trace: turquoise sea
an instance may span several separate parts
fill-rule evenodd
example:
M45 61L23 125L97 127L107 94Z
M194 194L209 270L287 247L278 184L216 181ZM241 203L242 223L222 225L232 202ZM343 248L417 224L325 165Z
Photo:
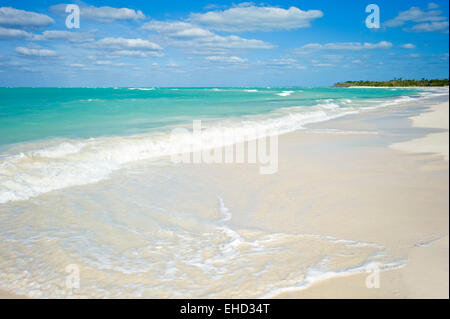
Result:
M346 272L364 271L365 264L382 261L386 267L398 267L402 263L388 258L378 245L309 234L270 233L262 229L252 229L248 223L257 207L258 188L253 195L245 194L234 184L227 186L225 175L240 181L241 174L231 170L216 171L213 166L175 165L166 158L186 142L196 142L182 134L171 136L172 129L180 127L191 129L193 121L200 120L208 133L205 148L221 146L222 141L215 135L218 128L244 133L252 128L282 133L308 129L308 124L427 98L437 93L433 90L399 89L286 88L0 88L0 289L32 297L113 297L170 297L187 298L234 297L249 298L267 296L291 287L304 287L321 278ZM67 276L75 268L80 277L80 287L67 286ZM253 196L254 207L244 205L246 196ZM304 187L301 180L295 180L300 190ZM292 196L288 194L271 194L276 202L276 196ZM260 178L261 186L268 180Z
M336 108L345 109L366 107L404 96L417 96L418 91L409 89L354 89L324 88L115 88L0 88L0 145L56 138L70 138L77 139L96 138L104 136L124 136L152 132L174 125L188 123L194 119L211 120L265 114L285 108L301 107L308 108L321 106L326 110Z
M178 126L190 126L193 120L202 120L203 126L224 128L249 127L275 130L280 133L302 129L306 124L323 121L371 108L387 106L420 97L422 93L413 89L354 89L332 88L0 88L0 192L0 203L30 198L46 192L71 186L92 183L106 178L114 171L131 162L170 155L183 139L174 140L170 138L171 129Z

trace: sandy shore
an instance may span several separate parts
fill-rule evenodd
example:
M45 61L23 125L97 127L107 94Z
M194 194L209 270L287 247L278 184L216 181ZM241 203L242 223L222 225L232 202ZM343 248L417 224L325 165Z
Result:
M396 270L381 272L380 277L380 289L367 289L365 284L368 274L361 274L337 277L319 282L307 289L278 294L277 298L449 298L449 248L448 225L448 164L441 159L448 161L448 123L449 103L445 102L432 106L409 118L413 127L428 129L421 134L430 129L444 131L440 133L431 133L419 138L391 144L390 148L417 154L413 157L379 150L372 154L377 161L385 161L385 168L376 176L372 170L378 167L369 159L365 158L364 154L368 149L359 151L357 156L364 159L364 166L354 166L368 181L359 180L359 187L366 188L368 183L378 184L380 178L385 179L377 190L365 194L363 189L349 188L346 184L346 189L349 194L359 194L359 199L351 195L352 205L360 208L356 212L353 207L345 207L343 215L333 219L330 214L326 217L311 222L316 224L316 229L324 229L340 236L383 242L386 246L401 252L407 259L406 266ZM385 111L376 112L386 121L386 116L400 115L397 120L410 112L407 107ZM369 200L371 205L362 205L361 200L368 200L369 196L376 200ZM344 119L337 127L349 127ZM404 121L398 121L399 127L405 127ZM421 234L414 239L414 234ZM441 177L435 178L438 173ZM430 155L417 155L426 153ZM392 191L391 195L386 193Z
M444 160L445 153L448 159L448 122L442 121L448 109L448 102L431 106L412 104L373 110L309 126L307 130L290 133L279 137L279 171L274 175L261 175L255 164L167 165L174 177L181 176L195 182L197 186L207 185L207 191L221 195L232 216L229 227L242 235L249 229L270 233L280 233L289 235L310 234L379 245L390 259L402 261L402 266L380 272L380 288L366 288L367 274L363 271L353 273L345 272L328 279L317 280L305 289L297 289L291 286L274 292L270 297L281 298L448 298L449 284L449 196L448 161ZM113 188L116 182L122 188L121 179L84 186L83 191L93 192ZM189 201L184 205L194 205L200 190L184 189ZM424 150L421 143L411 142L428 138L439 147ZM429 138L435 134L447 134L447 154L443 146L444 139ZM360 258L356 252L348 261L353 267ZM0 291L0 298L18 297ZM52 199L56 194L43 195L41 200ZM347 267L345 263L331 266L340 269ZM330 247L318 245L319 249Z
M448 103L442 103L437 105L431 106L427 112L410 118L414 127L418 127L432 129L437 129L443 131L438 133L432 133L428 134L424 137L404 142L391 145L391 147L398 150L416 153L435 153L443 155L448 162L449 158L449 107Z

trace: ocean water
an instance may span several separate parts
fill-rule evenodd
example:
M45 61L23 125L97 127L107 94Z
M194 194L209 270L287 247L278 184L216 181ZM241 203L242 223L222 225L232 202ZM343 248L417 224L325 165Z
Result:
M193 120L201 120L209 132L210 147L220 146L220 141L214 138L214 127L242 132L255 127L284 133L307 128L307 124L323 121L380 107L390 107L397 104L438 94L437 90L392 89L278 88L0 88L0 289L35 297L259 297L295 287L305 287L318 279L346 272L360 271L365 265L383 260L383 248L376 244L355 242L306 234L274 234L255 229L239 229L233 226L233 215L215 183L205 178L201 179L191 170L170 165L166 157L186 141L185 137L170 138L172 128L191 126ZM67 289L67 265L77 265L81 275L80 289ZM384 267L400 267L402 262L385 259ZM348 265L342 269L329 265Z
M416 90L376 89L284 88L280 89L262 88L133 88L101 89L7 88L0 88L0 204L16 200L24 200L47 192L72 186L97 182L109 177L111 173L132 162L170 155L185 142L185 138L170 139L171 130L176 127L192 125L192 120L202 120L204 127L211 128L217 127L243 130L247 129L274 130L281 133L301 129L307 124L326 120L367 109L395 104L421 95ZM210 135L210 143L205 143L205 147L220 146L220 142Z

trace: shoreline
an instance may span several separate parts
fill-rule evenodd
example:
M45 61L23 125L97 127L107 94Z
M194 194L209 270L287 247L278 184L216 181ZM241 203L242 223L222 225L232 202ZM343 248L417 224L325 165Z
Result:
M413 127L442 130L444 132L436 133L429 133L424 137L390 145L391 148L411 153L433 153L442 155L448 163L449 159L449 104L448 102L428 107L427 112L421 114L410 118Z
M352 273L337 274L329 278L318 280L307 287L301 288L289 288L285 291L275 295L274 298L288 299L333 298L341 299L348 298L362 299L369 298L386 298L390 299L405 298L448 298L449 258L449 240L448 227L445 233L425 242L420 241L410 248L408 260L405 265L397 269L383 270L380 273L382 283L380 289L368 289L364 286L368 275L363 271ZM429 133L422 137L388 145L389 148L404 154L414 154L410 158L422 163L418 166L420 170L432 171L436 170L436 165L426 165L427 162L440 162L439 167L448 173L448 119L449 101L435 105L427 106L425 110L408 118L412 128L428 129L445 130L440 133ZM395 106L399 109L404 109L406 106ZM428 149L423 145L431 145ZM433 268L435 272L428 272ZM388 113L396 110L390 109ZM447 164L442 166L444 160ZM444 209L441 213L446 214ZM448 215L444 218L448 220Z
M426 87L414 86L405 87L399 86L349 86L347 87L340 87L343 88L365 88L369 89L373 88L388 89L392 88L401 89L418 89L423 90L435 88L450 88L447 86L424 86Z

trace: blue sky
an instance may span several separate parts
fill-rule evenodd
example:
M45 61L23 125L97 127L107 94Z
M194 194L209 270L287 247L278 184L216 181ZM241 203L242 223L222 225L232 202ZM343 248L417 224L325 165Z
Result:
M374 0L365 1L339 0L247 2L170 0L166 1L72 1L80 7L80 28L70 29L66 27L65 1L12 1L0 0L0 86L67 86L71 87L158 86L328 86L338 81L353 80L387 80L395 77L410 78L448 78L448 58L449 46L448 1L396 1ZM372 3L379 5L381 25L378 29L367 29L365 7Z

